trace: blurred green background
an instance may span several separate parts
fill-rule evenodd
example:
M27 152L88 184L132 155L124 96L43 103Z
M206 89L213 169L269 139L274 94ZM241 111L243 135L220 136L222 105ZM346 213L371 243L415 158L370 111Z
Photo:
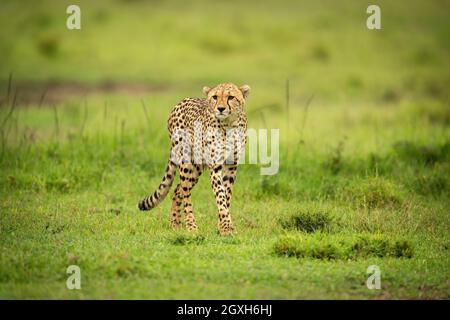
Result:
M248 82L261 91L281 91L287 78L296 79L295 89L300 93L315 93L317 97L331 101L358 98L371 100L404 96L428 95L445 96L449 85L449 32L448 19L449 1L376 1L382 12L382 30L374 31L366 29L367 9L370 1L203 1L148 1L140 0L94 1L35 1L31 7L28 3L6 0L1 3L0 18L3 26L0 31L1 77L5 83L10 72L22 82L105 83L142 83L150 85L199 87L207 83L214 84L225 80L240 83ZM67 6L73 3L81 6L82 30L69 31L65 27Z
M450 298L450 215L450 65L449 18L450 1L375 1L380 6L382 30L368 30L366 25L368 1L253 1L154 1L135 0L95 1L0 1L0 298L49 298L278 299L337 298L341 299ZM193 202L200 231L198 235L171 231L168 222L171 202L168 198L150 213L137 211L136 202L159 185L170 149L166 123L171 107L186 96L202 96L201 88L223 82L247 84L253 88L246 105L250 128L280 128L280 171L274 176L260 176L259 164L240 166L231 209L237 234L229 239L217 236L216 207L206 174L193 191ZM74 263L82 269L82 291L66 289L66 268ZM376 265L382 269L382 290L368 290L365 284L367 266ZM81 6L81 30L66 29L66 7L72 3Z

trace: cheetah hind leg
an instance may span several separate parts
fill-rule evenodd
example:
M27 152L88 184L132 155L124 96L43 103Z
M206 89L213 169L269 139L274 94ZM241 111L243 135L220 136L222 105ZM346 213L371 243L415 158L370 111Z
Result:
M172 200L172 205L171 209L170 222L172 229L176 230L180 228L181 226L181 212L183 208L181 189L181 185L180 183L176 186Z
M193 232L197 231L198 229L195 217L193 211L191 196L191 191L198 181L201 174L201 167L191 164L183 164L180 168L180 192L185 214L186 227L188 231Z

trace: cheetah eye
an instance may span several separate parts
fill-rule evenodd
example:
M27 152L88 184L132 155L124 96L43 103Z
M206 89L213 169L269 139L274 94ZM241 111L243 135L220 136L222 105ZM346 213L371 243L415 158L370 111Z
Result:
M216 100L217 100L217 95L212 96L213 99Z
M234 99L234 96L228 96L228 101L230 101Z

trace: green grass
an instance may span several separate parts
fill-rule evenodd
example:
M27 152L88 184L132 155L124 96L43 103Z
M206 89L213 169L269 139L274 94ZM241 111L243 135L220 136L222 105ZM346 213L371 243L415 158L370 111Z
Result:
M382 257L409 258L413 257L414 247L408 240L400 239L391 239L381 235L374 235L358 234L345 237L341 235L337 236L324 236L320 233L318 236L310 237L306 237L302 236L281 238L274 246L274 252L280 256L284 256L302 258L312 258L326 260L342 259L347 260L357 259L361 257Z
M381 1L383 29L377 33L365 29L366 3L355 1L305 2L301 1L229 2L194 1L188 5L173 1L143 1L81 2L83 20L81 32L65 30L65 2L43 1L32 10L16 1L1 1L0 18L4 22L0 31L0 115L1 133L0 168L0 298L32 298L103 299L114 298L195 299L329 299L450 298L450 215L450 115L448 101L450 79L447 11L448 1ZM170 197L149 213L136 209L137 201L158 186L170 151L166 123L170 108L185 96L200 96L202 86L224 81L247 83L253 88L246 108L251 128L280 128L280 171L275 176L260 176L259 165L244 164L239 168L231 210L237 233L230 238L217 235L217 210L206 174L193 191L193 205L200 231L193 235L184 230L172 231L169 226ZM81 268L81 290L66 289L66 268L73 263ZM367 266L380 266L382 290L367 290ZM116 84L124 91L70 92L68 84L90 89ZM40 101L42 90L55 83L67 91L51 92ZM13 75L12 90L7 94L9 72ZM286 80L289 79L289 105L286 104ZM132 91L138 83L149 90ZM16 105L12 102L17 88Z
M332 222L332 218L327 214L319 211L315 212L310 212L304 211L296 214L291 215L286 219L280 221L282 227L288 230L292 230L292 229L310 233L323 230L330 230Z

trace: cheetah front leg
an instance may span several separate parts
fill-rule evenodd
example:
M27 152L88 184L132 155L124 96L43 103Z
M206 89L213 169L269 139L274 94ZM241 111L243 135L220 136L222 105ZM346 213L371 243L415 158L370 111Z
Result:
M237 165L235 164L225 164L223 170L223 178L222 178L226 196L226 204L229 211L230 209L230 204L233 190L233 186L236 178L237 169Z
M234 229L231 218L227 204L227 199L226 190L224 186L222 174L222 165L215 165L210 168L210 172L211 184L216 199L216 203L218 208L218 217L219 215L218 227L220 235L230 235Z

